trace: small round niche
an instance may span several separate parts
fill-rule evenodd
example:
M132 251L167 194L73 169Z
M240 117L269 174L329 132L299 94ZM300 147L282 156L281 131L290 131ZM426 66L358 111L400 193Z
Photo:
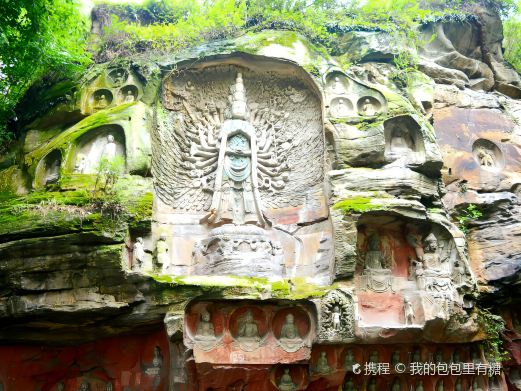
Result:
M353 103L348 99L339 97L332 100L330 104L330 112L333 117L339 118L348 117L353 115Z
M360 115L365 116L375 116L381 112L382 105L379 100L371 96L364 96L358 100L357 105L357 110Z
M113 100L113 96L111 91L107 89L99 89L94 92L91 96L91 107L97 110L105 109L106 108L111 105Z
M326 90L333 94L340 95L346 94L349 88L349 82L346 76L339 72L332 72L327 76L326 81Z
M494 143L488 140L484 139L477 139L474 143L472 148L473 156L475 160L481 168L488 171L495 172L500 171L504 166L504 159L503 154L499 147Z
M136 101L138 97L138 89L136 86L132 85L126 85L120 89L118 95L118 99L120 103L128 103Z
M111 87L117 87L123 85L128 79L128 73L125 69L121 68L116 68L108 71L107 77L107 81Z

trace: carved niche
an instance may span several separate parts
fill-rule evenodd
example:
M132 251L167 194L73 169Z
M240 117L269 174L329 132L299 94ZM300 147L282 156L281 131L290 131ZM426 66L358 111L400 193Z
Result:
M475 161L477 162L481 169L483 169L487 171L496 172L500 171L504 166L504 161L503 154L500 149L496 144L491 141L484 139L478 139L473 143L472 150Z
M68 165L69 169L75 173L80 174L96 174L100 169L101 160L112 161L118 157L125 159L125 136L123 130L118 126L110 125L100 127L89 132L77 139L76 144L70 154Z
M53 150L40 161L37 166L35 174L35 178L32 185L36 188L38 188L56 183L60 178L61 169L62 161L62 156L60 150Z
M185 316L184 337L185 345L193 349L196 363L207 362L225 364L271 364L281 362L292 362L304 359L309 355L315 331L310 312L303 305L296 305L289 307L270 304L259 305L248 302L198 302L190 305Z
M157 202L154 231L157 238L161 232L171 238L172 249L168 273L173 274L266 276L271 277L315 276L329 282L329 266L332 258L331 231L324 185L325 148L319 95L304 71L280 63L257 61L253 64L238 58L231 58L229 63L209 63L183 70L166 79L163 87L162 106L157 109L156 118L157 124L153 137L153 169Z
M317 339L322 342L345 342L354 339L355 335L355 306L353 298L350 293L342 289L330 290L322 299L319 305L319 329Z
M422 163L425 158L425 148L423 139L419 124L411 116L400 116L388 120L384 122L385 150L385 160L388 162L402 162L404 165L410 163Z
M376 90L368 87L348 77L342 72L338 70L333 70L325 76L325 90L327 98L327 105L329 109L329 116L333 118L344 119L358 121L360 117L371 118L375 117L383 113L387 110L386 100L382 94Z
M117 67L115 68L110 68L91 79L85 87L81 99L81 104L82 112L89 114L116 106L122 104L137 101L142 95L142 82L134 73L123 67Z

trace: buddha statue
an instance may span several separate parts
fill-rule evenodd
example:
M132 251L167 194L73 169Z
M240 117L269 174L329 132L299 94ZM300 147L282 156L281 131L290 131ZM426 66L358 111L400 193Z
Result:
M101 157L106 159L108 160L112 160L116 157L117 153L117 149L116 145L114 141L114 136L110 134L110 135L107 136L107 142L103 148L102 152Z
M404 298L404 306L405 324L408 325L412 325L414 322L415 316L413 306L411 302L408 298Z
M401 387L400 382L398 378L395 378L395 379L391 387L391 391L400 391L401 389Z
M278 385L278 389L281 391L296 391L297 387L293 382L293 381L289 372L289 368L285 368L282 376Z
M350 349L349 349L346 354L344 362L344 368L350 371L352 370L353 364L355 364L355 357L353 351Z
M421 380L419 380L416 386L416 391L424 391L423 381Z
M294 322L294 315L290 313L286 315L284 325L282 326L280 338L290 340L301 339L300 334L299 336L298 330Z
M56 391L65 391L65 383L62 381L61 381L57 384L56 388Z
M354 383L351 377L349 378L348 378L344 384L343 389L343 391L356 391Z
M369 98L366 98L363 103L361 109L361 115L366 116L374 116L377 112L374 105Z
M315 373L320 374L326 374L330 372L331 372L332 368L328 365L327 355L325 351L322 351L317 362L315 369Z
M125 104L126 103L134 102L135 101L135 97L131 90L128 90L124 100Z
M152 363L153 367L157 368L161 368L163 363L163 359L160 348L159 346L155 346L154 351Z
M472 390L475 391L483 391L483 390L479 384L479 382L477 378L474 378L472 385Z
M254 320L252 311L248 310L243 318L239 321L238 336L239 339L254 340L259 340L260 338L257 324Z
M198 340L215 340L215 335L214 326L211 320L211 316L208 311L204 311L201 315L201 318L197 327L195 339Z
M96 98L96 103L95 107L98 108L103 109L101 108L106 108L108 105L109 104L104 94L101 94L100 96Z
M372 269L384 269L385 259L383 254L380 249L380 239L377 234L373 234L369 237L368 244L368 250L365 256L365 268Z
M455 384L454 389L456 391L460 391L462 390L462 386L461 379L458 379Z
M334 80L332 88L333 93L338 94L343 94L345 91L344 87L339 77L338 76L334 78Z
M414 151L414 142L409 132L406 128L399 126L401 127L394 128L391 134L390 149L391 153L396 154L401 154L399 153Z
M113 391L113 385L111 381L110 381L106 384L105 391Z
M337 117L345 117L349 116L350 111L345 100L343 99L338 99L334 107L334 115Z
M444 383L443 379L440 379L437 384L436 387L436 391L444 391Z

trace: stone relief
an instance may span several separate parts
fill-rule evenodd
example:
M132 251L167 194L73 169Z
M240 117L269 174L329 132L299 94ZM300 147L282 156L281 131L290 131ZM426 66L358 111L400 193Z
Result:
M373 232L368 239L367 250L363 256L362 254L363 261L362 284L364 289L367 289L372 291L381 293L389 290L393 292L393 278L391 269L392 261L390 255L384 253L381 248L381 243L379 235Z
M283 375L282 375L278 384L278 389L281 391L296 391L298 386L294 383L289 371L289 368L285 368L284 371Z
M211 315L208 311L204 311L200 316L200 320L197 326L197 330L194 339L196 343L201 349L206 350L211 350L222 341L222 336L216 336L213 323L211 321Z
M386 104L385 99L381 93L349 78L340 71L333 71L325 76L325 90L330 117L336 118L347 119L361 117L374 117L386 110Z
M355 385L352 378L350 377L348 377L344 383L342 390L345 391L356 391Z
M91 390L90 383L87 381L83 381L80 386L79 389L79 391L89 391Z
M301 335L295 322L295 317L292 313L288 313L285 317L285 320L281 330L280 337L278 341L283 349L289 352L294 352L301 348L305 343Z
M354 302L351 295L342 290L338 289L328 292L321 301L319 317L319 326L318 339L329 342L337 342L349 340L354 338L355 315Z
M287 229L285 215L296 222L315 221L319 215L327 217L327 208L323 185L325 164L306 164L306 162L324 162L325 146L318 96L303 81L295 77L283 77L273 70L254 72L245 67L221 64L199 70L189 68L164 82L162 103L164 107L158 108L153 144L154 148L153 163L155 194L160 202L157 210L158 232L172 232L172 247L182 256L175 259L176 264L171 273L187 272L198 275L239 275L269 277L276 276L292 277L307 274L314 262L324 263L322 278L330 280L326 272L333 256L330 239L318 237L325 230L312 225ZM302 248L310 248L310 240L321 242L321 257L317 257ZM165 217L169 213L180 215L179 219L173 223ZM292 259L295 252L305 259ZM190 222L182 227L182 221Z
M111 105L113 100L113 96L111 91L106 89L100 89L95 91L92 95L91 101L92 101L91 105L95 110L99 110L104 109Z
M404 309L405 325L413 325L415 318L415 316L413 306L409 298L404 298Z
M118 87L127 82L129 75L128 71L122 68L115 68L117 69L112 69L107 72L106 80L110 87Z
M333 370L328 363L327 354L325 351L321 351L319 357L315 366L312 372L315 374L327 374L331 372Z
M254 318L253 313L249 308L243 316L239 318L238 323L237 333L235 339L237 343L242 350L248 351L252 351L257 349L260 345L263 339L259 332L259 327L257 323Z

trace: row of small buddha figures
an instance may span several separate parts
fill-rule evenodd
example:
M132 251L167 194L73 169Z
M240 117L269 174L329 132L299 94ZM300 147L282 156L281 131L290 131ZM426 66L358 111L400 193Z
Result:
M244 315L238 321L238 325L235 337L239 340L260 340L261 336L258 323L254 318L252 310L247 310ZM218 338L215 333L215 328L211 320L211 314L207 311L203 311L200 317L194 339L197 341L212 340ZM295 315L291 313L285 314L284 323L281 329L279 339L291 341L302 340L305 336L301 335L295 321Z
M102 109L106 108L112 104L113 100L112 93L108 90L98 90L93 93L93 108L98 109ZM124 87L118 93L118 104L130 103L136 101L137 95L135 90Z
M484 376L465 377L457 376L440 378L430 387L426 385L424 380L420 379L404 378L395 377L394 380L385 378L381 378L381 383L374 377L367 379L361 376L357 377L347 375L342 390L345 391L382 391L382 386L387 386L389 391L447 391L451 390L458 391L498 391L502 390L502 383L499 377L495 376L488 379Z

